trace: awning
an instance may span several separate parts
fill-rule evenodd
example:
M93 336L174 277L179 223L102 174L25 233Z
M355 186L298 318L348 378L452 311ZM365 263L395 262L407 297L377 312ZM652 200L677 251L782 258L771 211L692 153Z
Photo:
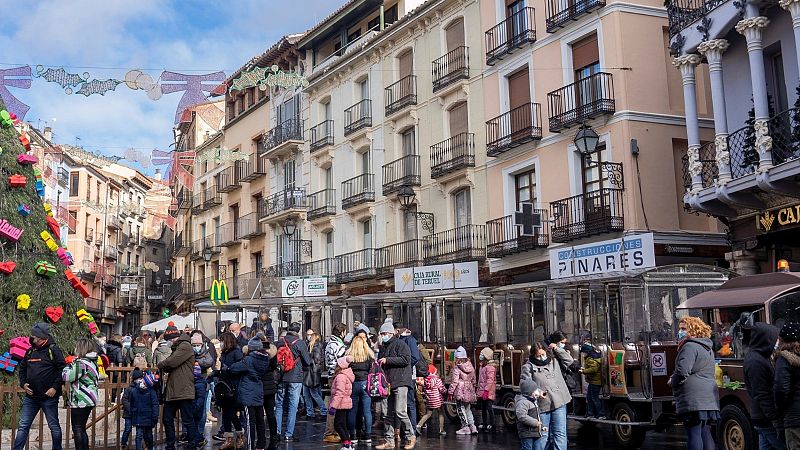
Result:
M702 293L688 299L676 308L680 309L702 309L722 307L734 307L763 305L772 299L780 295L793 290L800 289L800 273L770 273L764 274L745 276L734 278L724 283L716 290Z
M183 329L187 324L194 329L196 318L196 313L192 313L186 316L175 315L155 321L141 327L142 330L151 331L151 332L162 331L166 329L170 321L174 322L175 326L179 329Z

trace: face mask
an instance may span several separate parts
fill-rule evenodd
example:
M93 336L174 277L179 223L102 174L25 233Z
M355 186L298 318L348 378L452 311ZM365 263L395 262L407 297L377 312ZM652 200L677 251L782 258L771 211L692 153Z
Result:
M313 336L307 336L307 340L310 341L311 341L312 337Z
M480 353L479 358L481 361L485 360L485 358L483 354L481 354Z
M536 357L538 360L543 362L547 360L547 356L545 355L541 356L538 356Z
M389 335L383 335L382 334L381 339L383 343L387 343L391 340L391 336Z
M687 336L687 334L686 330L679 330L677 334L678 340L682 340L686 338Z
M196 346L198 347L193 347L193 349L194 353L198 354L201 353L202 349L202 346Z
M566 344L562 342L561 342L557 344L560 349L564 349L566 345Z
M123 343L123 347L128 348L132 345L129 343Z
M140 379L136 381L139 388L144 390L145 389L147 388L146 383L145 385L144 379Z

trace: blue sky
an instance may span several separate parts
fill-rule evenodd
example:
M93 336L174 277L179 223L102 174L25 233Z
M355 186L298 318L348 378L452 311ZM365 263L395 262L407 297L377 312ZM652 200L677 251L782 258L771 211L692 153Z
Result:
M62 0L22 1L0 0L0 70L29 63L35 72L37 64L64 68L71 73L89 72L91 78L122 80L129 69L141 69L156 79L163 70L188 73L222 70L229 74L276 42L283 35L302 32L343 4L345 0L170 0L101 0ZM127 148L135 148L148 154L152 148L166 149L171 142L175 110L182 93L165 94L159 101L151 101L143 91L130 90L124 84L103 96L67 95L59 85L35 77L30 90L8 89L19 99L31 107L25 119L40 128L46 123L52 126L56 143L81 144L87 149L109 155L121 155Z

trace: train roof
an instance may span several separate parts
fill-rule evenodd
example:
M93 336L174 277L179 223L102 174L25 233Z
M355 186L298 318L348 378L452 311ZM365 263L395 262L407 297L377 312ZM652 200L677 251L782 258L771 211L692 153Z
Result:
M778 296L794 290L800 289L800 273L782 272L742 276L730 279L715 290L702 293L688 299L679 305L677 309L704 309L724 307L734 307L763 305Z

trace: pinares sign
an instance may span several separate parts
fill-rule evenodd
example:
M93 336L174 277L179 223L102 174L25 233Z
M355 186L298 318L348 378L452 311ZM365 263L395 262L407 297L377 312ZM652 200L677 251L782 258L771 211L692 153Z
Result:
M626 236L622 238L550 250L550 270L552 279L558 279L582 276L624 272L655 267L655 253L652 233Z

